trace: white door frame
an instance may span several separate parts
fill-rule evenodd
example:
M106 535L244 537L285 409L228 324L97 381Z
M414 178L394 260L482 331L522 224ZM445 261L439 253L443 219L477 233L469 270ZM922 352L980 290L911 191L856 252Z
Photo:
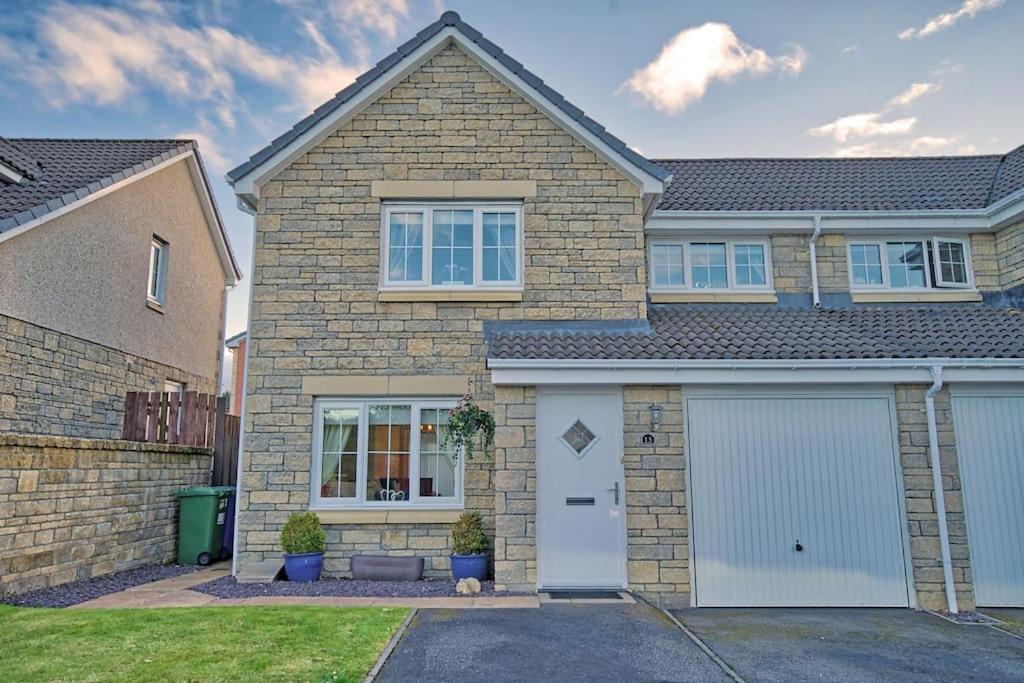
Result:
M617 588L628 589L628 554L626 511L626 489L624 463L624 431L622 385L596 386L556 386L537 386L537 398L536 405L540 405L541 396L603 395L613 397L616 401L619 417L617 429L613 430L616 440L615 445L620 456L616 473L620 477L621 487L619 523L617 527L617 550L620 560L620 584L609 588ZM544 525L541 522L541 510L540 501L546 486L542 466L542 459L538 457L538 448L539 430L535 423L535 438L536 502L535 539L537 558L537 569L536 584L538 590L550 589L555 587L544 585L540 570L541 565L540 558ZM560 586L560 588L573 588L570 586Z
M917 608L916 590L914 582L908 519L899 443L898 426L894 385L816 385L796 387L789 385L727 385L723 386L683 385L681 389L683 407L684 452L687 524L689 530L688 545L688 559L690 570L690 607L697 607L698 583L696 575L696 551L693 536L693 488L691 482L691 456L689 412L687 405L688 399L713 398L766 398L782 394L791 397L805 398L852 397L886 398L889 404L894 474L899 508L901 512L900 527L908 605L912 610Z

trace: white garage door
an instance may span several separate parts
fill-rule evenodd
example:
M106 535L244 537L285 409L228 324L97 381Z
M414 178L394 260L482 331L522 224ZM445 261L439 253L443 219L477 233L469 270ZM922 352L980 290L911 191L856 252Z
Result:
M686 398L695 602L701 606L908 606L908 593L905 539L899 478L894 449L892 394L777 394L752 396L747 391L742 395Z
M953 400L955 425L976 602L985 606L1024 606L1024 388L1017 392L985 393L955 391Z

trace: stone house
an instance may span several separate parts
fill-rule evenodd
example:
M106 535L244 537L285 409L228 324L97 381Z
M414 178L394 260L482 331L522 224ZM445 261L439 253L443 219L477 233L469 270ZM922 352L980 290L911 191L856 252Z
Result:
M219 383L226 291L241 278L193 140L0 139L0 432L108 439L120 438L125 394L128 390L216 392Z
M493 573L498 590L628 588L668 605L883 605L942 609L987 604L1024 604L1024 564L1009 558L1024 556L1024 321L1018 308L1024 288L1024 148L1005 155L901 159L645 159L453 13L448 12L228 176L242 205L255 217L252 305L248 335L235 573L256 576L280 565L279 530L290 512L315 509L327 528L327 573L345 576L353 554L422 556L431 577L448 573L451 523L464 509L482 513L493 541ZM495 416L495 448L469 459L442 446L447 413L467 391Z

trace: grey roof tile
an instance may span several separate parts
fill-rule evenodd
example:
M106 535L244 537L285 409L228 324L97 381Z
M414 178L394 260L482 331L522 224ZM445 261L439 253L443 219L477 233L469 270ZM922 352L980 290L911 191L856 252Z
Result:
M488 334L489 359L599 359L604 360L649 359L683 360L704 359L754 360L777 359L803 359L1024 358L1024 314L1019 309L981 305L892 306L856 306L838 309L786 308L757 305L651 305L649 314L650 331L597 332L564 322L559 330L509 324Z
M1007 197L1024 189L1024 144L1005 155L992 188L992 195L989 203L995 203Z
M0 162L12 168L20 174L30 179L35 179L38 175L40 171L37 161L11 141L4 138L0 138Z
M415 50L447 26L452 26L486 52L497 59L526 83L535 89L553 105L580 123L637 167L662 181L670 178L670 172L627 147L599 126L600 133L591 126L593 122L582 110L568 102L564 97L508 55L498 46L484 37L478 30L463 22L455 11L445 11L440 18L417 33L415 37L398 47L394 53L386 57L371 69L358 77L355 82L339 92L330 100L319 107L309 116L250 157L250 159L227 173L227 180L232 184L299 137L311 126L339 108L369 85L395 63L395 55L407 55Z

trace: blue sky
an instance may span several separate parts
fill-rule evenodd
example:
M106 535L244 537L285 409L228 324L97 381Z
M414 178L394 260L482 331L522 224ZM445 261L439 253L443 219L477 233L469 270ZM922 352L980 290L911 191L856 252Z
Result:
M222 173L248 157L448 8L453 10L621 138L650 157L799 156L993 153L1024 144L1024 89L1017 87L1024 58L1024 4L1018 0L928 0L835 2L683 1L630 0L477 2L450 0L208 0L197 3L0 1L0 135L18 137L197 137L237 254L246 272L250 264L251 219L238 211ZM244 328L248 295L248 279L229 298L228 334Z

